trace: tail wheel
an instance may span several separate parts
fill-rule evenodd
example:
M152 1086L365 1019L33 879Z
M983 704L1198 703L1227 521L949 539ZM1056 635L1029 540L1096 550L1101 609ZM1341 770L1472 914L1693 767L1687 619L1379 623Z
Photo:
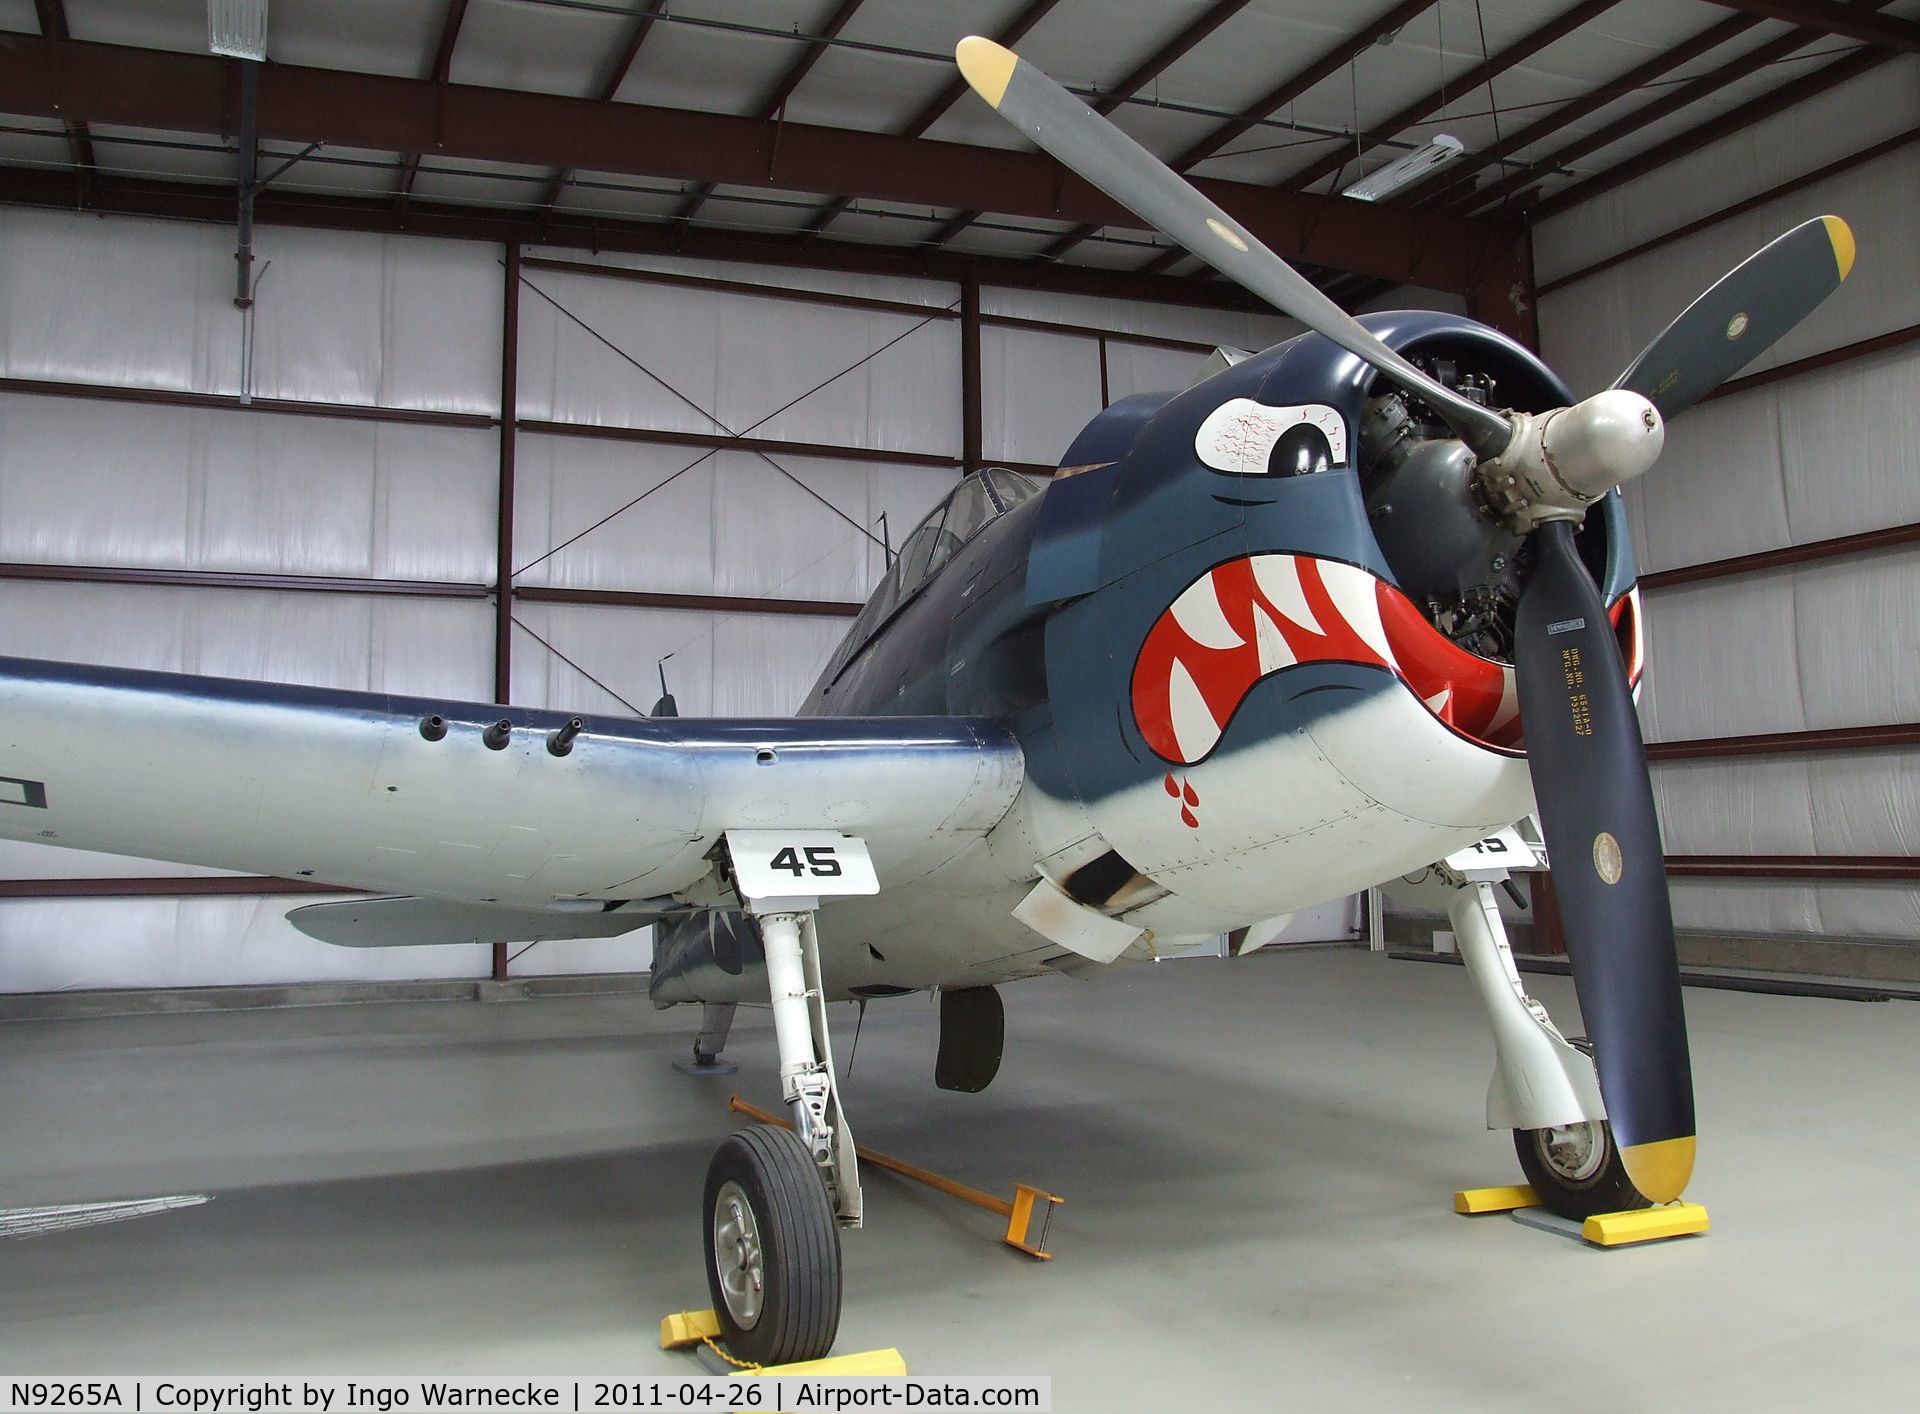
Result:
M1587 1121L1564 1127L1514 1130L1513 1135L1520 1164L1536 1194L1550 1211L1568 1219L1581 1220L1597 1214L1642 1209L1652 1205L1640 1194L1628 1177L1607 1121Z
M827 1355L837 1334L842 1292L839 1232L822 1176L806 1148L789 1130L755 1127L731 1135L714 1154L705 1180L705 1245L710 1292L729 1350L738 1358L764 1366L815 1360Z

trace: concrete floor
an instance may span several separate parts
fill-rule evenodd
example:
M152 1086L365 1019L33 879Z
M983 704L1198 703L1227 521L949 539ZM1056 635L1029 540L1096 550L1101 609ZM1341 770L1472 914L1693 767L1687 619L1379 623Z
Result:
M916 1373L1049 1373L1060 1411L1218 1409L1720 1410L1908 1407L1920 1361L1920 1127L1912 1123L1920 1007L1689 991L1703 1137L1694 1194L1713 1211L1712 1237L1606 1253L1498 1218L1459 1219L1448 1208L1455 1187L1517 1180L1509 1141L1480 1127L1491 1050L1462 972L1341 950L1146 967L1095 983L1048 980L1008 989L1008 1063L985 1095L951 1096L931 1087L936 1018L922 998L872 1007L847 1091L860 1139L994 1190L1024 1179L1065 1195L1045 1266L998 1246L990 1217L878 1175L868 1180L869 1228L848 1238L843 1351L898 1344ZM693 1012L654 1013L641 998L598 997L492 1005L441 1002L0 1025L0 1206L210 1191L211 1205L0 1247L0 1372L13 1373L645 1373L691 1368L654 1347L659 1315L706 1303L695 1206L730 1084L765 1102L775 1089L770 1021L744 1013L733 1045L737 1082L692 1082L667 1067L687 1047ZM1569 1022L1571 986L1544 976L1531 984ZM834 1008L844 1058L852 1010Z

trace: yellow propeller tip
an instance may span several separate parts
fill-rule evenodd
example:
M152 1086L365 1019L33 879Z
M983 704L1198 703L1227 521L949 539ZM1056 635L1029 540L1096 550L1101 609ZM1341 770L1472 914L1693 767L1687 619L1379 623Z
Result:
M1688 1136L1621 1147L1620 1155L1628 1176L1641 1195L1655 1203L1667 1203L1680 1198L1690 1179L1695 1160L1696 1136Z
M1017 56L1010 50L992 40L979 36L969 36L960 40L955 49L956 63L967 82L991 107L998 108L1018 62Z
M1844 281L1849 275L1855 260L1856 248L1853 234L1847 222L1838 216L1826 215L1821 218L1825 226L1833 248L1840 279Z

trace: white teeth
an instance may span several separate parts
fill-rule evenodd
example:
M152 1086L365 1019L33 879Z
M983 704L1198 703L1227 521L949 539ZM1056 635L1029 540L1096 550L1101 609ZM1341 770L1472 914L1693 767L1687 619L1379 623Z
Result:
M1175 600L1170 611L1178 626L1200 646L1217 650L1240 648L1245 641L1230 624L1219 602L1214 576L1211 572L1194 583Z
M1294 664L1297 660L1284 638L1278 626L1259 604L1255 603L1253 607L1256 646L1257 644L1259 669L1262 676Z
M1452 688L1448 687L1433 695L1424 699L1425 703L1436 715L1444 711L1451 699Z
M1169 690L1169 706L1172 728L1183 762L1197 762L1210 751L1219 738L1220 730L1204 698L1184 664L1176 658L1170 673Z
M1323 633L1307 601L1299 581L1299 573L1294 556L1282 554L1255 555L1251 561L1257 585L1264 595L1288 620L1315 634Z
M1377 594L1377 581L1364 570L1345 564L1323 561L1319 565L1322 581L1337 610L1359 637L1389 665L1396 663L1381 622Z

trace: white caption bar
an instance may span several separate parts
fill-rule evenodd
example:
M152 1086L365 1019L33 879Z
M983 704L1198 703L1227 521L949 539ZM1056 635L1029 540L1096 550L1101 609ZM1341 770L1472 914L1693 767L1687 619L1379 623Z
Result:
M0 1377L0 1411L103 1410L147 1414L264 1414L268 1411L307 1411L311 1414L340 1414L344 1411L552 1410L591 1414L603 1411L752 1411L756 1414L802 1411L937 1409L1013 1410L1052 1414L1050 1377L813 1377L744 1373L731 1377L570 1378L525 1380L300 1378L296 1377Z

